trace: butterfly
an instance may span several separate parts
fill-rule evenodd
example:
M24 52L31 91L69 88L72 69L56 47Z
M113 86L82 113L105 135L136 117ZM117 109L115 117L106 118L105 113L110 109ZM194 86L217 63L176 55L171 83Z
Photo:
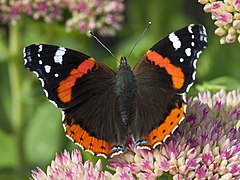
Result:
M132 70L127 61L126 57L121 57L117 73L98 61L93 58L83 53L63 47L44 44L34 44L24 48L24 63L26 68L35 73L41 82L45 93L50 101L62 110L63 116L62 121L67 137L84 149L89 151L97 155L101 155L105 157L111 157L124 151L128 136L132 137L136 145L140 148L154 149L158 145L166 140L184 118L186 110L186 93L194 82L196 74L196 64L199 57L202 52L207 46L207 39L206 30L203 25L190 25L170 34L151 47L143 56Z

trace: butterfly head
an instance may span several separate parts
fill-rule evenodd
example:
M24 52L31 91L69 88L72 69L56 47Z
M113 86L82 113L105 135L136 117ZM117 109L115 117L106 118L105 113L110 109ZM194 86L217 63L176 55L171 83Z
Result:
M125 56L123 56L122 58L121 56L120 63L119 70L131 70L131 67L128 65L127 60Z

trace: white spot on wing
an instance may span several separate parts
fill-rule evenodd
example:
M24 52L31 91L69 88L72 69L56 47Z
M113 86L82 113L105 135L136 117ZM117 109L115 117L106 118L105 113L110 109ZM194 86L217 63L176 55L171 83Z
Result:
M46 73L50 73L51 69L51 66L47 65L44 66Z
M43 48L42 44L41 46L40 44L38 47L38 52L41 52Z
M186 117L182 117L178 124L181 124L182 122L185 118ZM184 109L184 113L186 113L187 104L186 106L185 104Z
M123 151L119 151L114 153L110 156L111 158L115 156L123 153ZM102 154L98 154L97 156L104 156L102 157L107 158L106 155Z
M191 56L191 50L192 49L188 48L184 50L186 51L185 52L188 57Z
M42 87L44 87L44 80L41 78L39 78L39 79L41 83Z
M195 70L196 69L197 61L197 60L196 58L193 62L193 66Z
M193 34L191 33L193 33L192 29L192 25L189 25L188 28L189 33Z
M196 71L194 71L192 75L192 79L195 80L196 76Z
M174 129L172 131L171 134L173 134L175 130L178 128L178 125L174 127ZM178 123L179 124L179 123Z
M181 61L179 62L184 62L184 59L182 58L178 59Z
M175 48L175 51L181 47L181 42L177 36L176 37L175 33L171 33L169 36L169 40L173 43L173 47Z
M84 151L91 153L93 155L95 155L95 153L93 153L93 151L87 149ZM107 158L106 156L105 158Z
M65 54L66 49L63 47L59 47L59 48L56 52L54 58L54 62L57 63L62 64L64 54Z
M65 113L66 112L62 111L62 123L64 121L65 117ZM64 125L63 126L66 133L66 129Z
M24 57L26 57L26 51L25 53L26 49L24 47L23 52Z
M39 75L38 72L34 71L33 72L39 79Z
M150 150L152 149L147 146L137 146L137 149L145 149Z
M51 102L54 106L58 108L58 106L54 101L50 100L48 101ZM47 95L47 97L48 97L48 96Z
M202 53L202 51L198 51L197 54L197 58L199 58L201 53Z
M207 42L207 37L204 37L204 41ZM205 47L206 47L206 46L205 45Z
M47 97L48 97L48 93L44 88L44 92L46 96ZM51 102L50 99L49 101Z
M206 30L207 29L203 26L202 25L203 31L203 32L206 36L207 35Z
M191 46L194 46L196 44L193 42L191 42Z
M166 141L169 136L170 138L170 135L168 135L164 138L163 142L165 142Z
M57 73L54 74L55 77L59 77L59 74Z
M158 142L153 145L153 149L155 149L157 146L162 144L162 142ZM164 142L164 141L163 140L163 142Z
M186 93L183 93L182 96L184 103L186 103ZM185 104L185 106L186 106L186 105Z
M193 84L194 83L191 83L187 86L186 91L187 93L191 87Z
M26 48L23 49L24 61L24 65L26 65L28 61L26 58Z
M42 60L39 60L39 64L41 65L42 64Z

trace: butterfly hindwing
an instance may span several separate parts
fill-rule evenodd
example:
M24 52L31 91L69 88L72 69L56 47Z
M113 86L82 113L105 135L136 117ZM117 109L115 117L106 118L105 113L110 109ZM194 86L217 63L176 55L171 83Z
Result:
M61 108L64 114L63 121L63 125L67 134L71 139L82 147L91 151L97 154L101 154L105 156L110 156L113 154L123 150L123 146L127 131L125 126L121 122L119 114L116 113L117 103L117 99L113 92L114 92L114 84L115 72L104 65L95 61L94 59L82 53L62 47L41 44L27 46L24 50L25 67L36 73L41 82L47 96L57 107Z
M193 83L195 79L196 67L196 63L201 53L207 46L206 33L205 28L201 25L190 25L171 34L160 41L151 48L144 56L136 66L133 71L134 72L137 84L136 107L138 111L134 120L131 125L133 131L133 135L139 146L146 146L150 148L155 147L167 138L170 133L174 131L179 123L184 119L186 107L185 94Z

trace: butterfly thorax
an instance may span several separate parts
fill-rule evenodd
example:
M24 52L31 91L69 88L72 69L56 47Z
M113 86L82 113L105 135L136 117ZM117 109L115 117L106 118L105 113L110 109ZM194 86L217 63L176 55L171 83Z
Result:
M134 110L134 100L135 96L136 86L135 78L132 71L131 72L131 68L127 63L127 61L125 57L122 57L121 59L119 68L115 78L115 92L118 98L118 103L119 111L122 121L126 126L131 120L133 116Z

